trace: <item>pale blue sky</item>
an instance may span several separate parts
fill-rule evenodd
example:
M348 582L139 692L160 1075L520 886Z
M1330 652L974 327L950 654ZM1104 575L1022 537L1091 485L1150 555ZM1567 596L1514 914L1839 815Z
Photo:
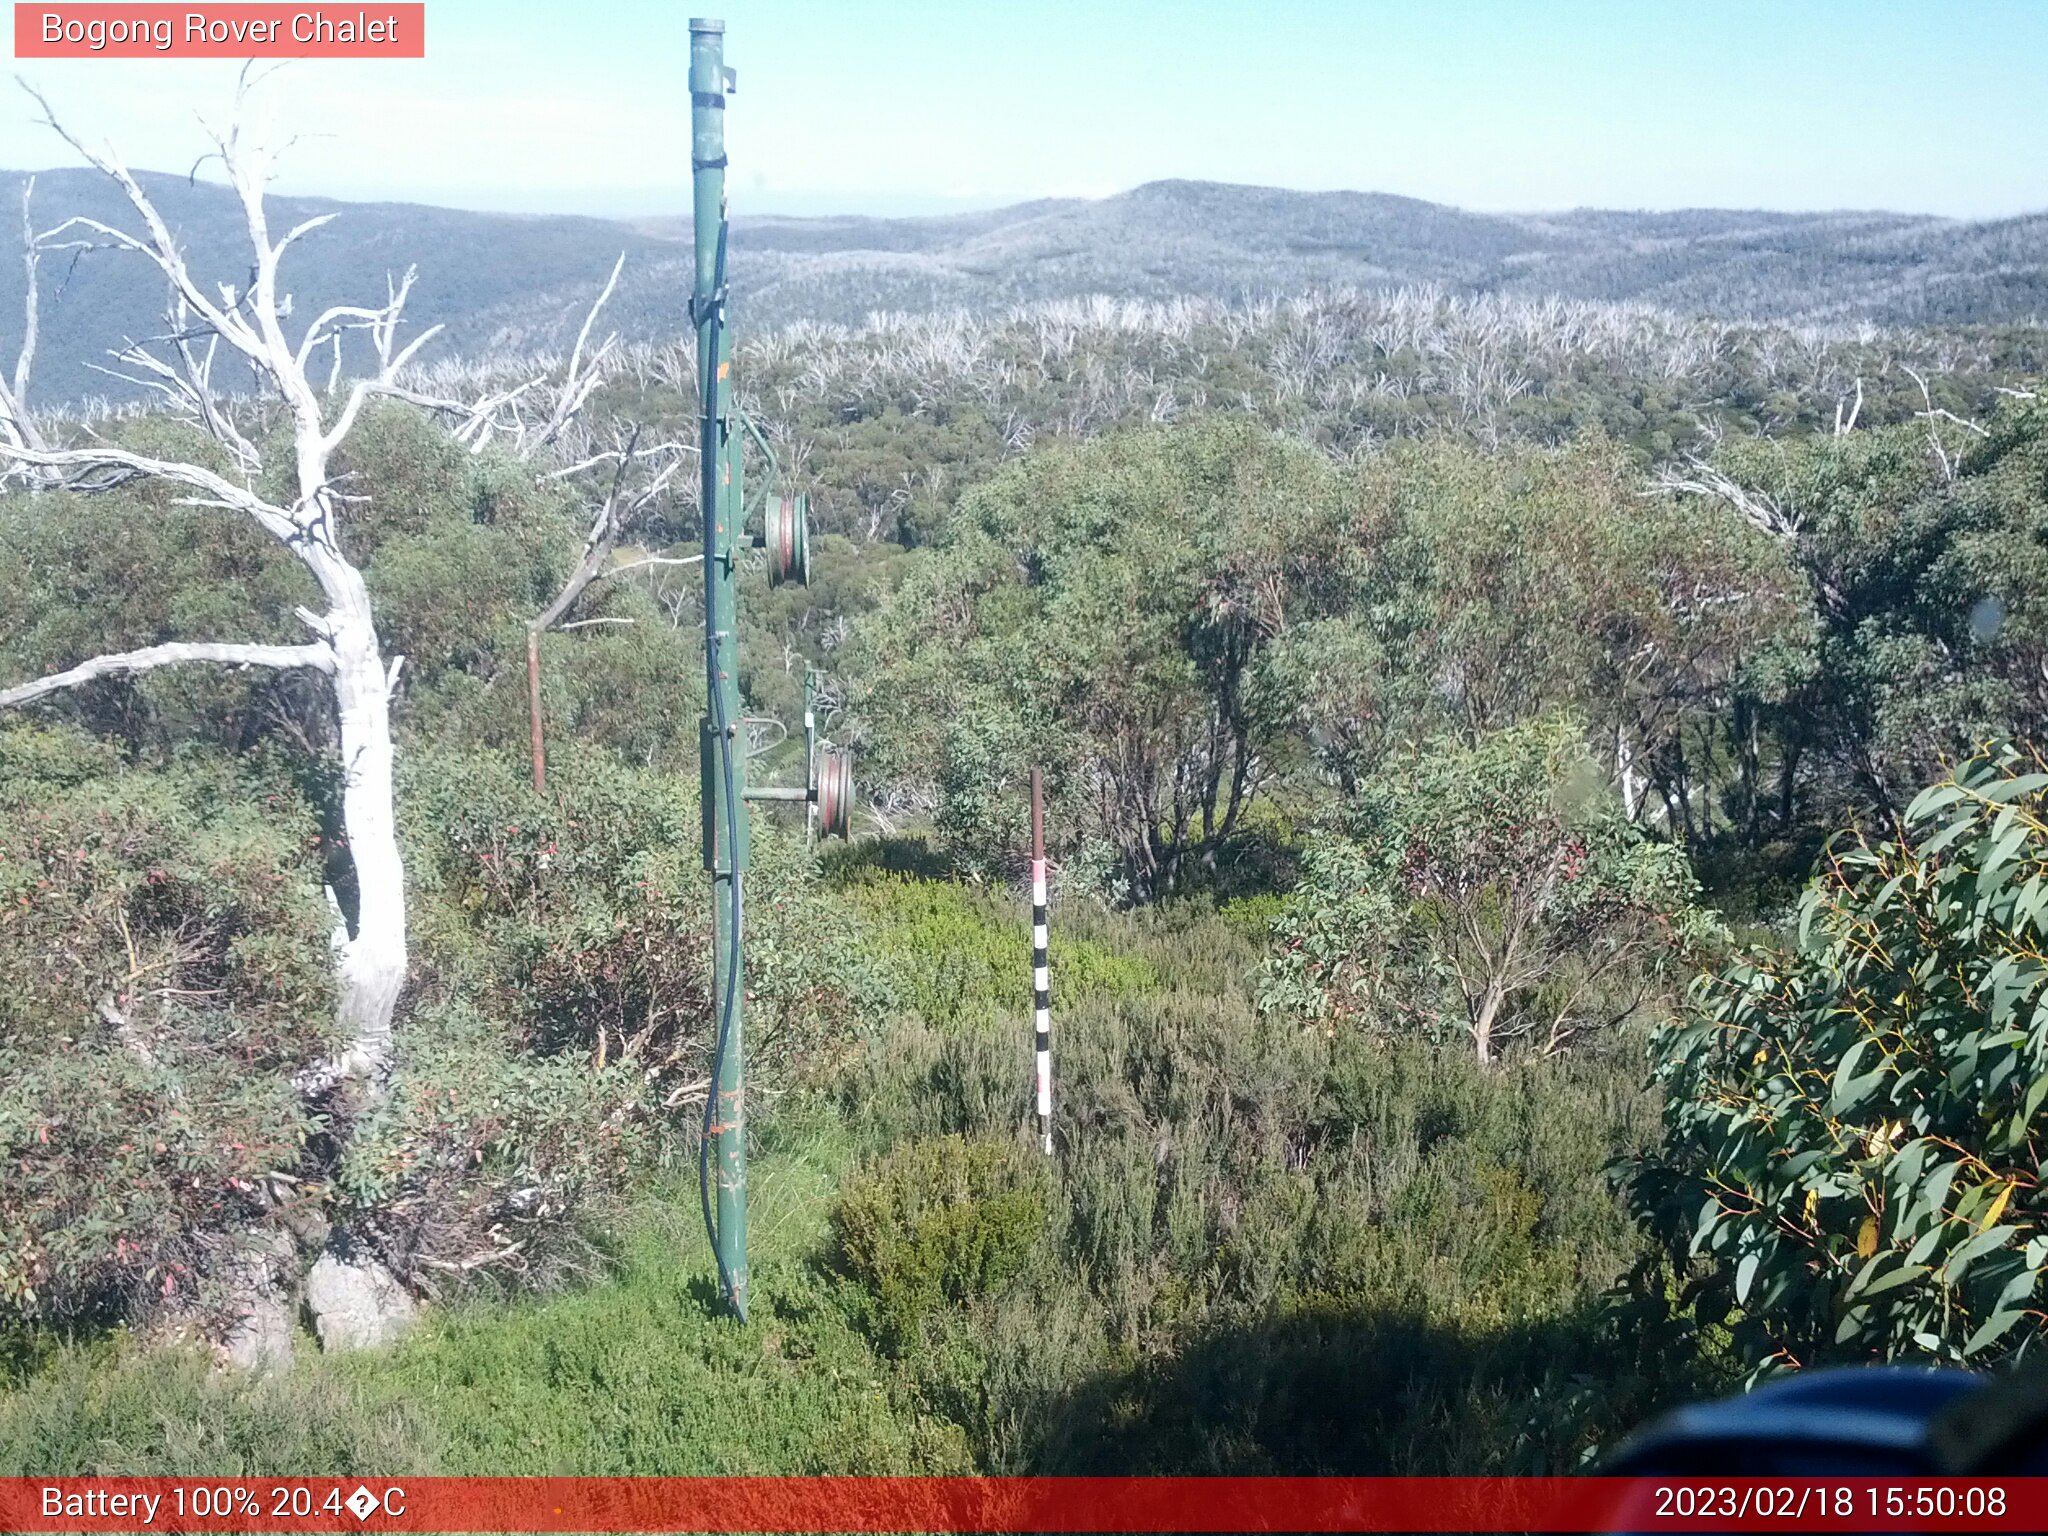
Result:
M741 78L729 121L735 210L908 212L1056 195L1102 195L1162 176L1395 192L1482 209L1699 206L1880 207L1982 217L2048 207L2048 4L2040 0L1710 0L1266 0L1252 5L1173 0L726 0L728 59ZM531 211L676 212L686 201L686 8L668 0L428 0L425 61L314 61L287 67L272 86L282 130L301 135L279 177L284 189ZM197 153L191 113L223 104L232 65L179 61L29 61L24 70L83 132L115 142L134 164L184 170ZM0 111L0 166L43 166L67 158L23 103Z

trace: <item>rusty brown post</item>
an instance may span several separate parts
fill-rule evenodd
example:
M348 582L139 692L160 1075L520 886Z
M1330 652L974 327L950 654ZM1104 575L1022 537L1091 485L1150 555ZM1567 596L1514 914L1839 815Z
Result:
M539 632L529 626L527 646L528 687L530 719L532 782L536 795L545 793L546 771L543 726L541 708Z

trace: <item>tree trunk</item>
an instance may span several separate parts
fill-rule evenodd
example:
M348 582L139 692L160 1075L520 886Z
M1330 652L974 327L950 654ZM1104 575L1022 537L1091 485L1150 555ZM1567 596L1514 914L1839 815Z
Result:
M1499 977L1490 980L1471 1024L1471 1032L1478 1062L1484 1067L1493 1062L1492 1035L1499 1010L1504 1000L1504 987Z
M1744 696L1737 694L1734 703L1733 733L1739 754L1741 795L1744 808L1744 841L1753 848L1759 842L1760 796L1759 780L1760 768L1758 733L1755 710Z
M1697 846L1698 840L1695 830L1692 806L1692 791L1683 742L1683 729L1681 725L1672 735L1670 755L1673 784L1672 800L1679 818L1679 831L1685 847L1689 849Z
M394 1008L407 974L406 892L394 813L394 751L390 723L390 700L394 674L386 670L361 574L346 564L320 574L335 605L327 616L335 659L334 686L340 725L343 830L355 880L355 904L338 955L341 997L337 1016L346 1036L336 1064L343 1072L374 1079L389 1062Z
M1625 729L1617 725L1615 737L1616 774L1624 803L1625 818L1633 825L1637 820L1642 802L1642 785L1635 770L1633 750Z
M1781 748L1777 806L1777 828L1780 835L1788 835L1792 827L1798 770L1802 750L1797 743L1787 743Z
M1709 721L1701 724L1698 737L1699 741L1698 776L1699 781L1700 825L1699 834L1702 842L1711 842L1715 835L1714 801L1715 797L1715 748L1713 724ZM1684 729L1682 723L1679 728L1681 735Z

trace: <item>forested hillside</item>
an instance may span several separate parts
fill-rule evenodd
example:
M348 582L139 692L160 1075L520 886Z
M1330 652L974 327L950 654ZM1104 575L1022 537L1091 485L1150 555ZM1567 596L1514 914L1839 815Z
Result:
M1877 212L1806 214L1705 210L1665 213L1581 210L1539 215L1478 214L1408 198L1366 193L1307 193L1210 183L1160 181L1100 201L1057 200L939 218L794 218L737 214L732 241L735 310L755 332L808 321L859 326L875 313L960 310L989 321L1018 305L1091 297L1238 304L1324 291L1420 287L1447 298L1579 299L1649 305L1682 316L1836 324L1977 326L2035 321L2048 311L2048 226L2040 216L1976 222ZM296 247L293 286L301 314L382 289L387 271L418 265L413 322L446 325L450 351L468 358L568 346L592 285L626 257L608 319L629 340L658 342L683 332L688 220L489 215L427 206L278 197L273 210L287 222L338 211L344 218ZM112 252L64 250L46 271L40 392L46 403L135 396L133 385L103 372L108 347L164 331L160 287ZM245 239L239 207L218 181L143 173L142 180L197 257L230 270ZM40 172L31 217L40 231L80 214L102 219L118 211L118 193L88 171ZM19 314L22 274L12 262L0 268L0 314ZM0 174L10 207L19 199L21 173Z
M1962 323L2038 318L2048 294L2048 224L2039 216L1976 222L1877 212L1806 214L1711 210L1664 213L1581 210L1551 214L1480 214L1404 197L1358 192L1307 193L1215 183L1154 182L1106 199L1030 203L992 213L914 220L740 219L733 242L753 266L745 297L764 321L822 318L855 323L871 310L961 307L980 312L1014 303L1099 292L1122 297L1242 300L1315 288L1432 285L1451 293L1634 301L1725 318ZM649 220L642 227L670 233L674 225Z
M822 673L822 729L856 751L864 805L850 843L810 847L801 817L757 807L747 908L755 1301L743 1325L719 1310L695 1175L712 1033L698 754L705 681L690 349L643 337L627 284L594 313L616 231L501 222L503 281L435 351L403 349L471 277L427 248L413 313L380 274L415 255L400 211L377 225L377 280L274 243L306 209L279 204L251 252L163 236L210 280L257 271L243 305L169 266L181 304L263 388L220 390L170 348L186 409L4 414L0 535L0 1472L1446 1472L1572 1470L1665 1403L1829 1361L1950 1360L1998 1369L2040 1342L2048 975L2048 334L2023 322L2020 226L1989 310L1929 274L1998 232L1887 216L1484 219L1419 205L1176 187L924 226L753 226L748 264L796 292L856 248L946 269L970 245L994 254L994 308L746 327L735 355L755 485L809 493L816 540L807 588L741 572L739 677L750 713L794 725L807 666ZM1032 1127L1026 773L1046 773L1058 1088L1050 1157ZM357 367L329 375L315 281L355 300ZM208 192L150 179L132 194L199 228ZM1258 198L1297 215L1289 266L1251 234ZM800 780L797 747L761 725L752 774ZM543 273L566 330L505 332ZM1232 269L1284 284L1436 282L1234 297ZM1886 307L1910 287L1920 312L2004 323L1915 327ZM674 251L657 231L627 253L642 285ZM1126 297L1059 297L1100 280L1119 241ZM1671 307L1573 297L1659 285ZM1814 297L1863 261L1866 300Z

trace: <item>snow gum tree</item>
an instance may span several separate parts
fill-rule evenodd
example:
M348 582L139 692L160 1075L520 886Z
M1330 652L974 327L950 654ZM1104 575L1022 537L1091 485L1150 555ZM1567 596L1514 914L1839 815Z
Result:
M0 438L0 457L27 490L101 491L146 478L181 487L187 504L216 507L249 520L285 547L314 579L322 607L297 610L308 636L299 644L254 644L207 636L103 655L0 691L0 706L17 706L98 678L190 663L304 669L323 676L331 690L340 759L340 814L350 872L346 896L333 892L343 1047L331 1060L308 1065L300 1086L315 1093L350 1077L374 1081L390 1061L392 1014L408 970L405 879L393 815L392 701L402 659L384 654L363 573L346 552L342 515L346 501L332 467L368 399L398 392L397 377L438 327L399 341L412 272L389 284L382 304L338 304L321 311L294 337L285 328L292 306L279 269L290 247L337 217L325 213L273 234L264 204L271 154L242 133L242 97L234 119L215 139L219 160L242 209L251 259L239 282L206 282L141 182L111 151L89 148L45 110L46 119L84 159L118 185L134 215L130 229L79 216L34 236L34 249L109 250L152 263L168 284L167 334L114 352L120 376L145 388L212 437L227 468L138 454L86 435L75 447L50 443L26 420L24 378L0 404L8 419ZM262 387L257 400L233 397L215 379L216 359L245 364ZM343 340L350 335L367 341L374 365L345 386L339 379ZM253 424L257 412L284 423L289 465L261 445L277 438ZM310 374L331 355L330 379L317 388Z

